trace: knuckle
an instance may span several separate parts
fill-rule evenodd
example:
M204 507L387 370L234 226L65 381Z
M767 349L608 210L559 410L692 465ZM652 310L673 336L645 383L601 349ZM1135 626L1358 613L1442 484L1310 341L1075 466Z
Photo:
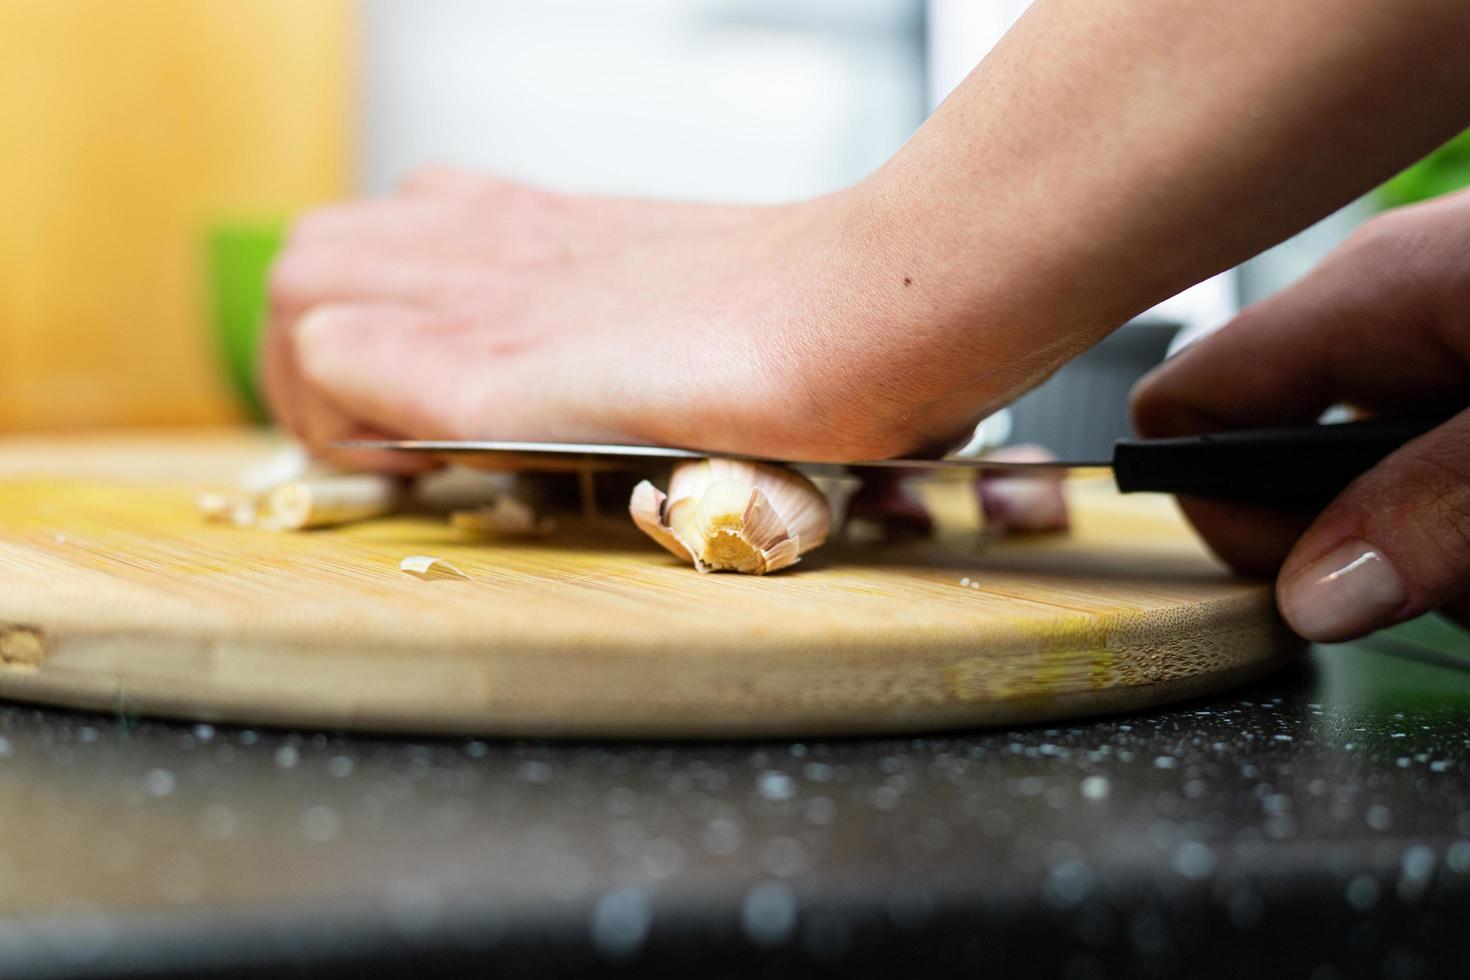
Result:
M1397 212L1389 211L1369 219L1349 234L1344 244L1343 255L1370 268L1376 267L1382 262L1399 255L1404 245L1404 217Z
M1395 525L1389 532L1402 540L1406 534L1415 560L1428 565L1435 576L1446 579L1459 578L1470 565L1470 465L1464 460L1435 455L1422 455L1395 477L1393 486L1389 490L1400 502L1381 509Z
M1470 475L1462 468L1432 459L1427 461L1426 469L1431 475L1424 480L1426 495L1423 511L1443 545L1463 558L1470 557Z

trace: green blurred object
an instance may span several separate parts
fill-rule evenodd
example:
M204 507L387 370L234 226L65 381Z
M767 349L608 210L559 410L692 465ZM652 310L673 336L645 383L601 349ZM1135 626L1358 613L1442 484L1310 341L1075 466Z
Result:
M228 376L245 410L254 421L263 422L268 418L259 384L259 352L267 309L267 282L269 269L284 240L287 220L279 219L222 220L213 223L208 234L210 297L218 347Z
M1470 185L1470 129L1451 140L1425 158L1389 180L1374 193L1375 201L1383 208L1400 206L1437 197Z

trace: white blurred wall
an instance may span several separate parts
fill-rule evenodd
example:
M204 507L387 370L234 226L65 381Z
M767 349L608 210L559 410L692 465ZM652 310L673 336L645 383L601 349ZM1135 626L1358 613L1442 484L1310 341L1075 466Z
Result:
M779 201L825 192L858 180L888 157L922 120L925 111L920 0L367 0L362 117L363 190L380 192L417 166L438 162L491 170L560 189L737 201Z

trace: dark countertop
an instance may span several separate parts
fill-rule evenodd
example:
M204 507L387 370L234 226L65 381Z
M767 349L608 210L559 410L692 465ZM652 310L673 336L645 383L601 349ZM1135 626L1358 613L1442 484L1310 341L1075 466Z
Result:
M1235 692L1139 716L937 737L792 743L586 744L397 739L186 725L13 706L0 707L0 976L239 975L306 967L336 975L481 973L745 976L1003 974L1184 976L1419 977L1445 975L1470 957L1470 646L1453 627L1424 622L1364 644L1313 650L1305 664Z

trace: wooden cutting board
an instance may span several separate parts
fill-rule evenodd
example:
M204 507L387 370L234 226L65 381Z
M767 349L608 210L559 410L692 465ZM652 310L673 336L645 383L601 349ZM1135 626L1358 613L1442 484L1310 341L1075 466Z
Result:
M1269 586L1230 578L1203 552L1164 498L1119 497L1103 479L1071 485L1075 529L1068 535L985 543L966 484L937 483L926 490L942 520L939 540L905 545L836 544L814 553L792 570L767 577L696 574L645 540L622 515L567 519L549 540L497 542L454 529L433 515L396 517L331 531L283 533L205 525L193 509L198 490L229 484L279 445L263 435L237 434L0 440L0 698L216 721L427 732L575 736L700 736L865 733L1008 724L1149 707L1219 689L1261 674L1300 647L1274 614ZM398 570L408 555L442 556L469 574L468 581L415 579Z

